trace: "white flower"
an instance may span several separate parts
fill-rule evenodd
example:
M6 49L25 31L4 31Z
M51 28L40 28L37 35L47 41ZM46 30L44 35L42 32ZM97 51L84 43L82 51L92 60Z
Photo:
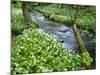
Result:
M22 49L25 47L21 46L19 47Z

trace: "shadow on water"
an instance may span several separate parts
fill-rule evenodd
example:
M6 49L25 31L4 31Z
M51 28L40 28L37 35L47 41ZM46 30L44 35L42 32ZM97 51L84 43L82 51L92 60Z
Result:
M77 41L76 40L72 29L71 26L60 23L54 22L48 19L49 18L45 18L45 16L41 13L37 11L34 11L34 13L31 13L32 19L34 19L34 21L38 24L41 29L42 29L46 32L53 35L59 42L62 42L65 48L69 48L72 52L75 52L75 50L79 49L77 43ZM87 33L81 31L81 36L87 49L88 49L88 51L93 59L94 62L92 63L95 64L95 44L90 42L92 41L90 40L92 40L88 35Z

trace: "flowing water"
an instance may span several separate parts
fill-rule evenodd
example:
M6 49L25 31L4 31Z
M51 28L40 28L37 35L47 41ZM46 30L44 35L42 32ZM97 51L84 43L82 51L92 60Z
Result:
M38 26L46 32L53 35L57 40L63 44L65 48L68 48L73 52L78 49L79 49L78 46L77 42L75 38L74 33L71 27L71 26L60 23L55 22L50 20L47 18L41 13L37 11L33 11L35 12L31 13L32 19L34 19L34 20L38 25ZM91 39L92 40L88 35L87 33L81 31L81 36L84 42L84 43L88 50L91 55L91 56L94 60L95 62L95 44L91 43Z

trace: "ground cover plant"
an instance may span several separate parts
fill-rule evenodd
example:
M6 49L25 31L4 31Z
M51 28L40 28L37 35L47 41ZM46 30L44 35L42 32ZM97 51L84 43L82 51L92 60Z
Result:
M78 5L80 6L74 5L59 4L47 3L28 2L20 1L12 1L11 4L11 30L12 34L11 43L11 73L12 75L21 74L40 73L43 72L57 72L79 70L92 69L92 67L95 68L94 60L95 56L95 54L93 59L89 52L86 48L83 42L84 42L81 38L80 33L83 32L87 33L87 35L93 40L91 41L94 45L96 42L96 35L95 37L96 29L96 20L95 6L84 6ZM66 27L68 27L72 28L73 32L77 42L79 48L76 50L72 52L72 50L68 48L65 48L65 47L62 42L58 41L58 39L54 37L54 35L47 32L40 27L39 24L45 24L47 23L41 22L41 19L43 19L39 14L34 12L35 11L36 11L43 14L44 18L49 21L52 25L58 23L58 25L61 24L65 24ZM82 9L78 9L78 16L74 17L77 11L77 8L81 8ZM91 48L90 50L92 54L93 53L94 54L94 53ZM32 17L32 12L34 15L34 13L37 15L33 16ZM39 23L38 23L37 19L39 18ZM65 31L61 31L64 32L61 34L64 34ZM31 19L34 17L35 17L35 19ZM66 40L68 40L67 37ZM64 37L66 36L61 36ZM77 17L77 21L76 19Z

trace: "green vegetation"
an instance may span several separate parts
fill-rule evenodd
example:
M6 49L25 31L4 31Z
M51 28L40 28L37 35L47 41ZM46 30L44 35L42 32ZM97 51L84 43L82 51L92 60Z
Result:
M15 32L20 33L24 30L25 26L24 24L24 20L21 9L12 9L11 22L11 26L12 32Z
M78 27L81 29L86 30L90 32L94 32L95 34L96 28L96 19L92 16L88 16L86 17L82 17L82 18L77 20L78 24Z
M44 13L44 15L57 22L66 23L66 24L70 24L71 20L70 11L71 13L71 15L74 16L75 15L75 11L76 9L75 8L71 8L71 4L70 6L68 5L62 5L62 8L58 11L60 12L56 14L56 12L58 9L56 4L50 4L47 6L48 5L40 7L41 6L38 6L34 8ZM91 6L87 6L86 9L84 5L84 9L83 7L80 11L79 9L79 14L80 16L78 18L76 23L78 27L79 28L83 30L86 30L90 32L94 32L95 33L96 26L95 28L96 24L96 19L95 12L96 14L95 10L96 8Z
M80 70L88 68L86 67L90 65L91 65L92 60L90 57L88 52L86 51L85 51L82 53L81 54L77 52L78 53L73 53L68 49L63 47L62 43L57 41L53 36L45 32L36 26L39 26L31 19L29 22L31 23L26 23L30 25L25 26L25 16L27 19L27 15L23 15L23 11L21 5L21 3L15 1L15 4L12 4L11 21L11 29L13 34L11 35L17 35L14 37L12 37L11 44L11 73L14 74L24 74L31 73L48 72L52 72L65 71ZM34 10L35 9L41 11L44 15L50 19L55 21L59 23L64 23L70 25L71 23L71 18L70 13L71 11L72 16L75 15L75 10L74 8L70 8L70 12L69 11L69 7L73 7L72 6L66 5L62 5L59 11L58 10L58 4L54 4L36 3L28 3L30 4L26 12L25 8L24 10L24 6L23 6L24 12L30 13L29 12L29 8L30 6L30 10ZM79 16L76 22L76 23L78 27L81 31L83 30L89 34L89 36L93 37L93 42L95 42L95 35L94 37L96 31L95 30L95 21L96 23L95 16L95 7L86 7L89 9L84 9L85 11L81 10L79 11L81 16ZM76 40L77 38L80 42L80 37L77 36ZM82 11L82 13L80 12ZM67 38L66 39L67 41Z
M85 65L87 66L91 64L92 61L93 63L92 57L91 59L90 55L87 50L82 39L81 38L80 33L76 30L78 29L74 29L75 36L80 49L79 51L80 55L82 58L83 63L87 64Z
M48 35L50 34L44 32L40 29L34 29L36 30L30 29L26 30L25 30L22 35L20 35L13 39L12 44L12 58L11 56L12 62L12 67L11 69L13 74L18 73L16 74L25 73L29 73L46 72L60 71L71 70L76 70L81 69L82 65L81 57L77 54L73 54L68 51L68 49L63 48L62 44L58 42L56 42L58 41L51 36L53 35Z
M24 19L21 8L17 8L13 7L12 11L11 14L12 12L11 19L11 28L13 33L16 34L21 34L23 30L27 28L24 23ZM31 19L30 24L28 27L29 28L36 28L37 26L37 24L32 20Z
M71 19L70 16L69 11L67 10L66 12L66 9L67 7L60 10L59 14L55 14L55 13L58 9L56 5L54 4L52 4L48 6L44 6L40 7L40 6L34 8L44 13L44 15L57 22L65 23L69 23ZM66 15L69 15L69 16L66 17ZM65 11L64 12L64 10L65 10Z
M82 7L81 5L81 8L78 12L78 17L76 21L77 26L81 31L85 31L93 40L92 40L95 44L96 37L94 36L96 33L96 7L94 6L84 6ZM71 5L63 5L62 3L62 7L59 11L59 13L56 13L58 9L57 5L59 4L48 4L50 5L45 5L40 7L40 6L35 7L34 9L41 11L46 16L50 19L57 22L64 23L68 25L71 25L71 14L73 18L74 16L76 12L75 13L76 9L71 7L73 6Z

